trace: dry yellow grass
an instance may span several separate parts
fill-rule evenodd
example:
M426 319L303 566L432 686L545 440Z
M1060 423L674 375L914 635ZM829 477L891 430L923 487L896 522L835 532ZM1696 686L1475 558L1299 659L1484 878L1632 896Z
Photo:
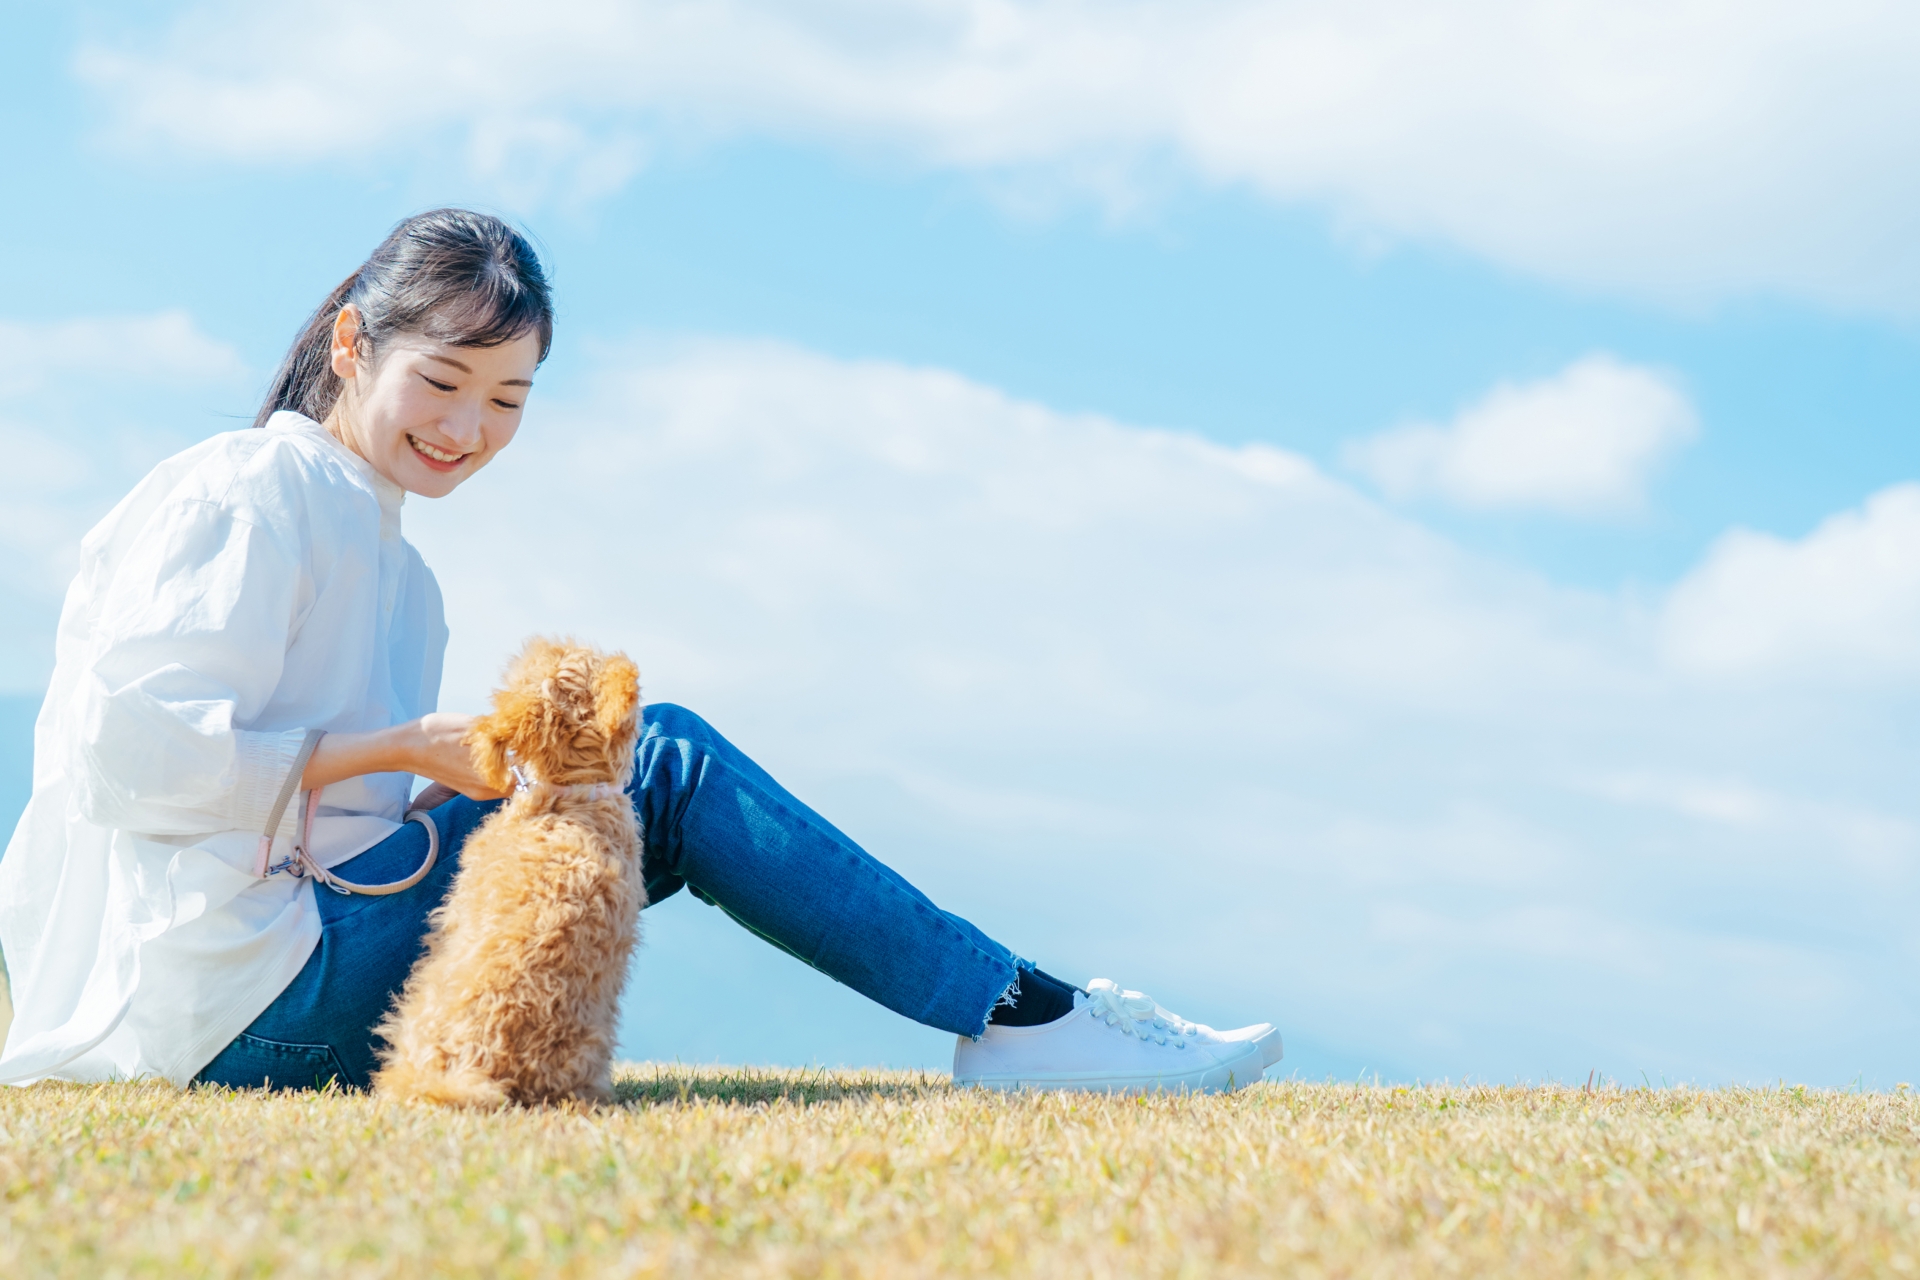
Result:
M1219 1276L1900 1275L1920 1261L1920 1107L1910 1094L1266 1084L1223 1098L1000 1097L953 1089L937 1078L898 1074L745 1072L638 1067L623 1079L620 1106L597 1112L529 1111L467 1116L334 1094L268 1096L135 1085L0 1090L0 1275L723 1275L890 1276L941 1274Z

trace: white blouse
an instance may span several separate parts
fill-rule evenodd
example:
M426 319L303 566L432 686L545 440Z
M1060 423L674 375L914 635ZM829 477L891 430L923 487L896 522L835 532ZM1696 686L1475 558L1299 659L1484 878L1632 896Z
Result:
M82 542L82 566L62 608L52 683L36 725L32 797L0 862L0 946L10 970L15 1015L0 1055L0 1083L160 1076L184 1085L278 996L307 961L321 934L311 881L253 874L260 835L307 728L363 732L405 722L435 708L447 635L438 584L399 528L404 493L307 417L281 411L262 428L222 433L160 464ZM317 862L331 868L396 830L414 782L409 774L356 777L325 788L310 844ZM297 803L281 822L273 859L288 853Z

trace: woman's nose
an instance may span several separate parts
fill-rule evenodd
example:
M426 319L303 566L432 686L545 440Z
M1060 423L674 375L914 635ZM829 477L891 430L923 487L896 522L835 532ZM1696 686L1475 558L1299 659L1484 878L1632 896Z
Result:
M462 406L452 410L443 418L441 426L450 443L467 452L473 452L482 441L481 412L477 406Z

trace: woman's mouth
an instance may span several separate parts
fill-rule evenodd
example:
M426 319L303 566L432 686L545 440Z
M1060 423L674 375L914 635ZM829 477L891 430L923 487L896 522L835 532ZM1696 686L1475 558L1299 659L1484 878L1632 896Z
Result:
M440 449L409 433L406 438L415 452L432 469L445 472L456 469L468 455L464 453L452 452Z

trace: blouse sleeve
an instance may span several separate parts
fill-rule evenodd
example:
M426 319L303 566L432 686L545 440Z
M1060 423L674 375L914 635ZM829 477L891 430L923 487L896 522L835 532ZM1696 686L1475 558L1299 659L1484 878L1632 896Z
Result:
M303 729L260 733L237 728L258 718L279 682L307 574L299 550L284 534L259 526L210 501L191 500L161 508L117 567L101 600L90 657L80 682L73 776L80 815L95 825L163 836L262 828L301 744Z
M391 634L406 647L394 651L389 659L395 692L403 695L405 713L410 719L436 710L445 652L449 637L441 594L435 577L411 543L404 543L408 569L399 596L398 615Z

